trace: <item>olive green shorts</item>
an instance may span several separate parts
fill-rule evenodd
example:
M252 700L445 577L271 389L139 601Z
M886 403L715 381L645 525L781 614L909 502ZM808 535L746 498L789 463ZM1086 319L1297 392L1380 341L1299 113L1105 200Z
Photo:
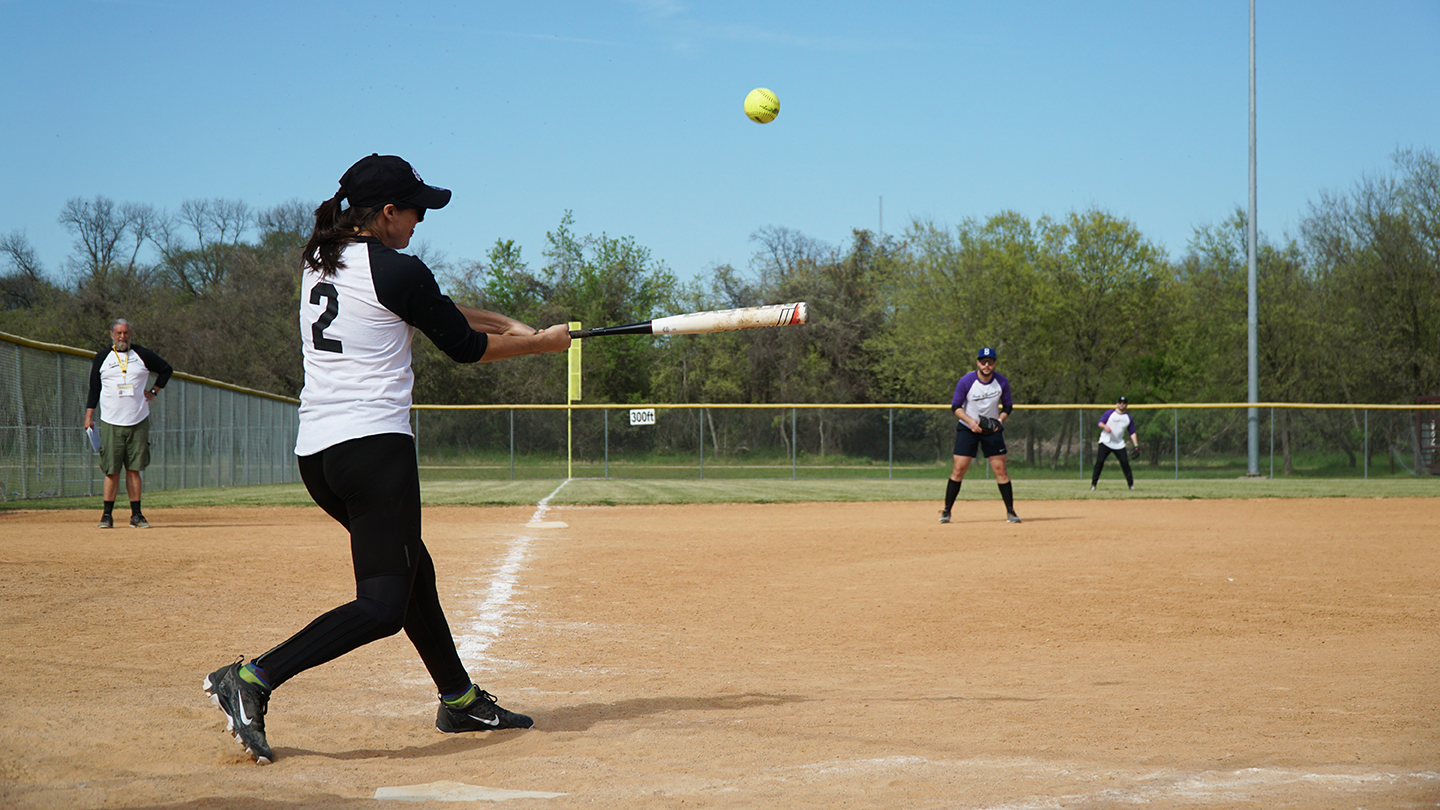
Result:
M149 421L148 417L133 426L117 426L100 420L101 449L100 454L100 465L102 472L108 476L118 474L122 468L135 471L143 471L150 464Z

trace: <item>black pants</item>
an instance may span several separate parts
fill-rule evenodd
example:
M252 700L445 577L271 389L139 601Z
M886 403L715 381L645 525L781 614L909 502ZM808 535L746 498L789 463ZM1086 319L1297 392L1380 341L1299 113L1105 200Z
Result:
M304 671L337 658L367 643L396 634L403 629L420 655L441 695L466 689L471 682L461 662L438 598L434 565L422 541L419 479L413 438L399 434L384 434L351 440L298 460L302 479L315 502L350 532L352 560L356 582L356 599L321 615L296 635L256 659L273 687Z
M1091 487L1097 486L1104 465L1108 456L1113 453L1118 459L1128 485L1133 488L1134 480L1128 457L1128 449L1113 449L1103 443L1099 443L1095 464L1092 475Z

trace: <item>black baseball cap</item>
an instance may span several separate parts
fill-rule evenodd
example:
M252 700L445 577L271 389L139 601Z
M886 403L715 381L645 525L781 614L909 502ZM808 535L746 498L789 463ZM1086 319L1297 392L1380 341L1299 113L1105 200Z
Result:
M440 209L449 203L452 194L450 190L427 184L407 161L397 156L372 154L358 161L347 170L340 180L341 190L351 207L378 208L390 203L402 207L424 209Z
M1128 400L1126 396L1121 396L1117 398L1117 403L1124 403L1128 404Z

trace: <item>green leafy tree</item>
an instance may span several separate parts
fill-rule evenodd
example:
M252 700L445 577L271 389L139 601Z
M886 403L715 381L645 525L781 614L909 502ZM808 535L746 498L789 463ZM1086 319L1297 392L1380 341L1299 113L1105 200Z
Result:
M674 300L678 282L664 263L653 260L649 250L637 244L632 237L613 238L606 235L578 237L572 230L574 216L567 211L557 229L547 233L545 282L552 293L541 313L554 322L578 321L589 326L617 325L647 321L664 314ZM646 402L651 400L651 372L658 347L652 339L613 338L588 342L584 350L586 400L597 402Z
M1226 402L1242 401L1247 397L1248 308L1248 271L1247 220L1245 212L1237 208L1224 223L1197 226L1184 256L1174 268L1181 292L1169 349L1172 361L1182 368L1179 389L1182 395L1199 401ZM1262 379L1261 399L1270 395ZM1261 253L1265 253L1265 236L1261 233Z
M792 328L741 331L733 334L699 336L697 340L719 339L710 347L686 349L687 374L693 393L705 395L708 401L738 400L749 402L867 402L875 388L875 369L881 362L875 340L888 317L889 306L885 299L892 262L889 247L865 231L854 231L849 249L842 253L785 228L766 228L751 237L760 245L752 260L750 281L743 279L731 268L718 268L711 286L712 300L724 306L749 306L806 301L810 315L808 325ZM814 412L807 417L815 422L804 433L816 437L815 446L802 449L823 454L843 451L856 435L874 435L858 429L856 411ZM788 447L793 439L786 424L775 423ZM668 349L683 345L679 338ZM705 362L687 362L702 357Z
M967 219L952 231L918 219L909 225L888 274L889 325L876 340L877 355L887 358L877 369L877 388L887 400L910 402L948 402L957 378L972 369L971 359L979 346L995 346L1003 352L1007 373L1024 372L1036 362L1034 342L1028 339L1038 313L1033 303L1038 281L1035 264L1038 255L1032 225L1019 213L1005 212L983 220Z
M670 270L630 237L580 236L573 231L573 215L567 211L557 229L546 234L545 265L537 274L524 262L521 249L511 241L498 240L485 263L466 263L445 278L458 302L508 315L538 327L575 321L591 327L647 321L666 313L673 304L678 284ZM561 402L566 398L566 371L564 362L551 357L522 358L465 372L444 364L430 347L424 347L423 361L417 354L417 401L448 405L463 395L473 402ZM653 338L616 337L592 340L584 348L584 392L587 403L652 401L651 376L659 348ZM423 363L425 374L423 386L420 371Z
M1339 370L1345 396L1352 401L1413 403L1416 397L1440 392L1440 257L1440 160L1429 150L1402 150L1396 154L1393 175L1362 179L1348 195L1326 194L1312 206L1303 226L1307 246L1325 290L1331 330L1354 363Z
M657 401L684 403L725 403L748 402L751 367L747 361L741 333L728 332L697 336L680 335L655 338L658 350L652 378L652 390ZM692 312L757 306L759 292L732 267L725 265L711 271L708 289L700 281L676 287L676 311Z
M1225 222L1197 227L1187 254L1177 267L1180 297L1175 326L1170 332L1169 356L1175 379L1182 379L1174 400L1242 402L1248 394L1248 257L1247 214L1238 207ZM1293 240L1278 245L1260 231L1256 251L1258 317L1257 326L1257 353L1260 400L1286 402L1332 402L1334 394L1321 387L1332 378L1328 370L1335 349L1333 332L1328 328L1322 289L1299 244ZM1331 415L1281 409L1276 415L1285 473L1292 471L1294 435L1298 420L1334 438L1334 444L1348 450L1350 445ZM1209 425L1210 436L1234 443L1244 426L1241 412L1231 412L1214 417L1225 421Z
M1164 322L1166 267L1162 253L1131 223L1101 210L1070 213L1063 221L1043 221L1040 231L1037 267L1039 283L1035 296L1042 314L1029 341L1040 344L1032 388L1034 395L1074 402L1102 402L1101 392L1124 387L1126 364L1135 356L1154 350Z

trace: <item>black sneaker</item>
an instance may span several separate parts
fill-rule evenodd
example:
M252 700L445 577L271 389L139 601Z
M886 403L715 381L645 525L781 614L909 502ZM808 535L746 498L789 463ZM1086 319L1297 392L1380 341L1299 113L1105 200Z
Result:
M103 514L98 526L98 528L105 529L109 529L113 528L113 516L109 514Z
M267 710L270 691L243 680L240 676L241 661L221 668L206 677L203 688L212 701L227 717L227 729L258 765L272 764L274 757L265 736L264 719Z
M143 515L136 514L131 516L130 521L130 527L138 529L145 529L150 528L150 525Z
M1007 522L1012 523L1022 523L1021 518L1017 514L1012 511L1007 513Z
M951 514L950 510L942 510L940 514L939 523L944 524L949 523L951 519Z
M533 719L527 716L511 712L499 706L494 696L483 690L476 689L477 697L465 708L452 708L442 701L437 713L436 726L439 731L446 733L499 730L516 728L525 729L533 727L534 723Z

